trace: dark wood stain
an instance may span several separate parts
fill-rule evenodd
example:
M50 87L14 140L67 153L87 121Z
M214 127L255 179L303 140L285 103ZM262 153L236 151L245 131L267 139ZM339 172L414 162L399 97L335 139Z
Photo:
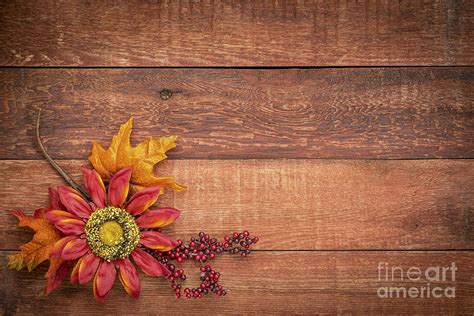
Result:
M182 211L181 218L166 231L176 238L189 239L201 230L220 237L244 227L262 237L257 248L267 250L352 250L356 249L411 250L474 249L474 235L466 236L466 231L472 231L472 222L466 230L465 205L472 205L474 201L474 161L468 160L355 161L319 160L180 160L161 163L155 170L160 175L174 175L179 182L187 184L188 188L184 193L167 192L159 201L161 207L176 207ZM15 227L17 220L6 211L19 208L30 214L35 209L49 205L46 187L60 185L64 183L44 161L7 161L0 164L0 173L9 183L0 189L0 209L5 210L0 216L0 248L14 249L31 235ZM65 160L60 162L80 182L80 168L86 161Z
M343 66L366 65L468 65L474 63L472 39L474 35L473 21L474 7L470 1L452 1L448 0L424 1L263 1L142 1L79 1L71 3L18 1L3 1L0 8L0 65L25 66L274 66Z
M5 159L21 159L42 158L35 145L34 126L37 109L43 108L42 135L48 149L55 158L86 158L90 152L91 140L95 139L106 147L119 125L132 116L137 120L133 138L135 142L153 136L175 134L180 136L178 148L170 153L170 158L190 159L306 158L383 159L418 158L474 158L474 152L474 73L470 67L461 68L407 68L290 70L170 69L14 69L0 71L0 103L2 114L0 118L0 158ZM163 101L160 91L169 90L173 96Z
M474 84L474 5L470 0L400 1L375 0L357 1L267 1L162 0L40 2L16 0L0 2L0 67L0 113L0 315L129 314L377 314L474 314L474 215ZM220 238L234 230L248 229L262 238L255 252L248 258L221 256L212 265L222 273L221 281L230 293L227 297L177 301L165 280L141 276L142 292L140 299L132 300L117 282L105 305L94 303L91 285L76 286L65 283L47 298L43 296L45 265L31 273L6 270L7 255L31 237L31 230L19 228L8 210L21 208L28 213L47 204L47 187L64 184L38 153L34 139L34 123L38 107L43 109L42 133L47 148L76 179L90 151L90 141L96 139L106 147L119 125L131 116L136 117L134 143L149 137L174 134L181 136L168 161L157 166L156 173L176 176L189 189L183 193L167 192L157 204L182 209L182 217L165 231L173 237L188 238L202 229ZM377 267L381 261L401 268L458 265L456 281L440 284L456 287L456 298L386 299L377 298L377 288L386 284L377 280ZM189 286L197 285L192 264L186 264ZM422 282L397 282L389 286L420 286Z
M2 280L0 308L8 314L46 314L50 315L81 314L93 315L124 314L155 314L160 311L172 314L192 313L196 314L213 313L224 314L315 314L319 313L332 314L440 314L472 314L474 310L474 282L474 254L470 252L337 252L330 251L316 252L307 251L290 252L259 251L244 259L227 256L217 259L214 266L222 272L220 279L230 294L223 298L210 297L200 300L176 300L168 283L162 278L151 278L140 273L141 297L136 300L128 297L118 279L104 305L95 303L92 298L92 283L84 285L72 285L66 282L48 297L43 296L43 275L46 269L41 268L31 273L11 271L2 269L0 273ZM454 261L458 268L455 282L440 282L441 286L456 286L456 298L415 298L382 299L377 296L377 288L385 286L397 286L378 280L377 266L380 262L407 269L414 266L423 269L433 266L447 267ZM198 265L192 263L185 266L188 277L186 285L196 286ZM7 252L0 252L0 264L5 267ZM426 282L412 282L412 286L426 286Z

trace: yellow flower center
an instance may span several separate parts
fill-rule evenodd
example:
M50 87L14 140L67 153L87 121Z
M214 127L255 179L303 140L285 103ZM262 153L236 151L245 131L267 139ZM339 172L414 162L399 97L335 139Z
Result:
M134 218L128 211L116 207L108 206L108 207L96 209L91 215L85 225L85 235L88 246L95 255L109 261L128 257L137 245L140 239L140 230Z
M99 229L100 240L106 245L110 246L114 246L119 244L122 242L123 236L123 230L120 224L119 224L115 221L108 221L103 224L102 225Z

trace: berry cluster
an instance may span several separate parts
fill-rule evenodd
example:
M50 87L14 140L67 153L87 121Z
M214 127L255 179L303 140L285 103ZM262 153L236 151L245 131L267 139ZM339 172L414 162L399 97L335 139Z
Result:
M210 293L214 293L219 296L224 296L227 294L225 289L218 283L220 275L220 273L212 269L210 265L200 266L200 278L201 282L198 288L184 288L184 294L186 298L201 298L205 295ZM168 278L174 291L177 298L181 298L181 292L182 286L176 282L180 279L186 278L182 269L179 269L170 276Z
M218 253L227 252L233 254L239 254L244 257L250 254L250 247L259 241L258 237L251 237L247 230L241 233L235 232L231 235L225 237L223 242L219 241L215 238L211 238L208 234L200 231L199 236L191 238L189 244L185 244L180 240L178 240L178 246L172 250L167 252L154 251L150 252L157 260L161 262L166 269L164 273L174 291L177 298L181 297L182 285L178 283L187 279L183 269L178 269L170 262L174 259L177 263L181 263L185 260L193 260L201 263L200 272L200 286L196 288L184 288L184 296L187 298L200 298L210 293L214 293L219 296L225 296L227 293L219 282L220 273L212 269L210 265L203 265L204 262L214 259Z

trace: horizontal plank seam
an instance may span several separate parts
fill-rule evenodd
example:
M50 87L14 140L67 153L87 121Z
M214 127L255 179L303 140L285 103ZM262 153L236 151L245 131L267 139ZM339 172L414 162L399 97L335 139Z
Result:
M464 252L468 253L473 252L474 254L474 249L460 249L453 248L449 249L317 249L313 250L309 249L273 249L275 250L267 249L261 249L251 250L255 253L264 252L313 252L317 253L330 252L360 252L364 253L381 252L404 252L408 253L425 252L460 252ZM10 249L0 249L0 252L20 252L20 249Z
M257 70L262 69L269 70L276 69L274 70L297 69L361 69L365 68L370 69L393 68L470 68L474 67L474 64L448 65L421 65L381 65L339 66L335 65L329 66L293 66L289 65L281 66L10 66L0 66L0 69L253 69Z
M474 160L474 158L469 157L437 158L430 157L422 158L424 157L408 158L334 158L322 157L308 158L304 157L298 158L293 157L285 158L252 157L244 158L233 157L211 158L180 158L168 157L167 160L176 161L209 161L217 161L221 160L224 161L233 160L237 161L254 160L278 161L287 160L319 160L326 161L330 160L335 161L413 161L424 160L429 161L434 160L441 161L458 160L462 161L463 160L467 161ZM43 158L34 157L28 158L16 158L0 157L0 161L47 161ZM51 153L55 161L87 160L87 157L67 157L55 158L54 153Z

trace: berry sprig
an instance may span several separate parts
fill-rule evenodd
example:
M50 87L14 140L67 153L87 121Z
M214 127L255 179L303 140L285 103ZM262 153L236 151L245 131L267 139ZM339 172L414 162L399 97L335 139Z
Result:
M209 265L204 265L204 262L214 259L217 254L225 252L232 254L240 254L243 258L251 253L250 247L259 241L258 237L251 237L248 231L244 231L240 233L235 232L231 235L225 236L223 241L219 241L215 238L212 238L204 232L200 232L198 236L191 238L188 244L184 244L182 240L178 240L178 246L172 250L167 252L149 251L158 261L162 263L165 269L164 274L170 283L176 297L178 298L182 297L182 288L181 281L185 281L187 277L183 269L177 269L171 261L175 261L180 264L185 260L192 260L201 263L200 270L200 278L201 282L198 288L184 288L184 297L189 298L201 298L205 295L213 293L219 296L224 296L228 293L219 283L220 273L215 270Z

